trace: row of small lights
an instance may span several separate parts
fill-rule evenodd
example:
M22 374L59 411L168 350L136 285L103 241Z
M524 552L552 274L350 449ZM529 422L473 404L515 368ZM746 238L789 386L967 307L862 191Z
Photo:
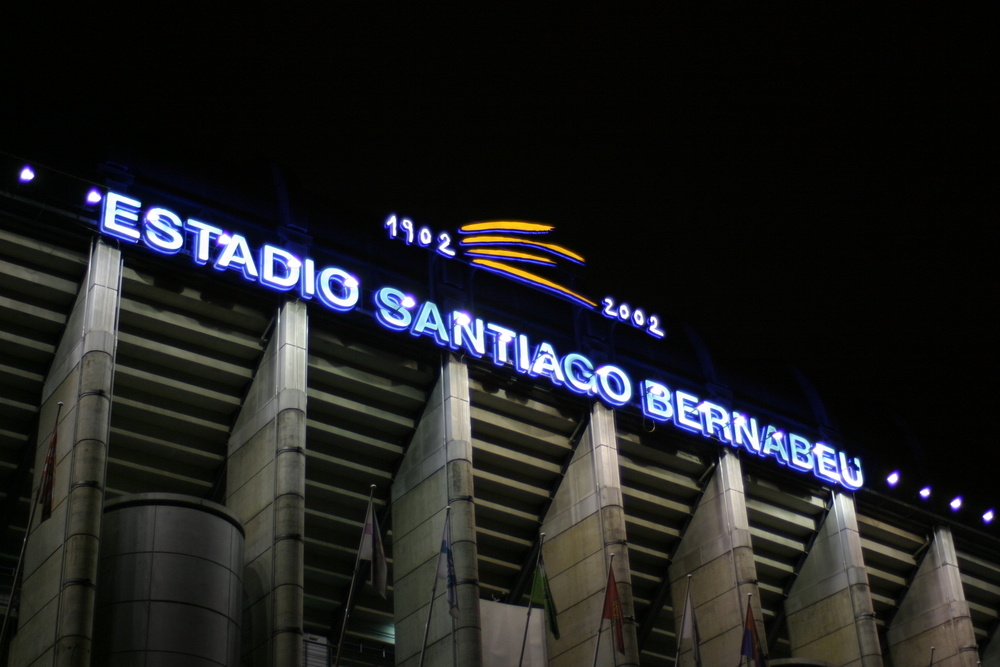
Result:
M103 196L97 188L91 188L84 199L88 205L95 205L103 200ZM25 183L33 181L36 173L30 165L25 165L20 172L19 177L20 182ZM894 471L886 478L886 482L890 488L895 488L901 480L900 471ZM959 511L963 505L963 500L962 496L957 496L948 504L953 512ZM982 515L983 524L990 524L995 516L995 510L991 508ZM925 486L917 493L922 500L929 500L932 490L930 486ZM411 308L415 306L415 301L408 295L401 304L406 308ZM464 317L461 324L468 324L467 315L461 313ZM775 434L775 437L780 437L780 432Z
M887 476L886 481L889 487L893 488L897 486L901 479L901 475L899 471L894 471ZM952 499L948 504L953 513L959 511L963 505L963 498L959 495ZM927 500L931 497L932 491L932 487L928 485L921 488L918 492L919 497L923 500ZM986 511L981 517L984 524L990 524L995 517L995 510L992 508Z
M21 170L19 174L19 181L22 183L28 183L34 180L36 176L34 169L29 165L25 165ZM101 202L103 198L102 193L96 188L92 188L86 193L85 202L89 205L95 205Z

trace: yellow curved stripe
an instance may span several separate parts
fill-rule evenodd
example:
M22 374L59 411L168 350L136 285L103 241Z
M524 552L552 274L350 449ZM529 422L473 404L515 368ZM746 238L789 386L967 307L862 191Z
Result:
M514 237L496 236L491 235L469 237L461 240L461 245L498 244L510 243L517 245L527 245L551 252L571 259L582 263L586 262L583 257L567 249L557 245L533 241L526 239Z
M542 233L550 231L555 228L551 225L537 223L518 221L490 221L488 222L473 223L461 227L460 232L464 233L498 231L519 231L535 233Z
M570 296L586 303L592 307L596 307L596 303L568 289L539 276L523 270L495 261L483 259L475 259L471 262L497 271L514 275L520 278L547 288Z
M542 256L508 250L504 250L481 248L471 249L466 251L467 255L483 256L500 257L518 260L518 259L544 263L551 265L556 265L555 261Z

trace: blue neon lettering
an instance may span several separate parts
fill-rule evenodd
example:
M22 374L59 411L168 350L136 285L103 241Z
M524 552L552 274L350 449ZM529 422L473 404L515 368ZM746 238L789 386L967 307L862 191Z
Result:
M464 346L473 356L479 358L486 354L484 324L481 319L472 319L467 313L451 313L452 327L451 348L457 350Z
M665 422L673 419L674 411L669 390L666 386L651 380L646 380L642 383L643 395L641 406L644 414L651 419L658 421Z
M383 287L375 293L374 300L376 308L375 313L376 320L385 327L396 331L400 331L408 328L412 321L412 314L401 304L406 295L399 290L389 287Z
M618 407L627 404L631 398L633 391L631 379L624 371L615 366L607 365L598 368L595 372L597 380L598 393L604 401Z
M839 455L841 482L846 488L853 490L860 489L864 482L864 478L860 461L856 456L849 460L844 452L840 452Z
M592 395L597 392L596 383L593 364L584 356L574 352L566 355L561 362L564 377L568 388L579 394Z
M679 426L688 430L696 432L700 432L702 428L701 416L697 409L698 401L697 396L676 389L674 393L675 407L675 423Z
M550 343L542 342L537 346L529 373L532 377L543 376L548 377L553 384L558 385L565 384L566 380L559 363L559 359Z
M270 245L263 245L260 251L260 266L261 272L260 283L277 290L286 291L292 289L299 281L301 263L296 257L286 250Z
M512 362L512 358L510 354L511 344L516 339L516 332L492 323L486 323L486 331L492 341L491 356L493 363L499 366L510 364Z
M449 339L449 333L446 325L437 307L433 302L428 301L423 303L418 312L415 320L410 330L411 335L415 336L426 335L431 336L438 345L444 346L448 345Z
M209 247L213 238L221 237L224 233L223 229L192 219L188 219L185 223L185 229L190 232L194 232L195 242L195 248L192 256L195 262L202 265L206 264L210 258L210 251Z
M340 312L346 312L352 310L358 302L360 295L360 285L355 277L342 269L327 266L320 274L317 279L317 291L321 302L327 307Z
M165 254L176 254L183 246L184 238L181 232L183 224L179 217L171 211L161 208L152 208L145 214L143 226L143 239L146 245L155 251Z
M834 449L823 443L819 442L814 445L813 450L815 457L815 472L820 477L839 484L842 480L837 468L836 453Z
M101 232L128 242L134 243L139 240L140 234L135 223L139 221L139 211L141 207L141 202L113 192L109 192L104 201L103 211L100 228Z
M798 470L809 471L813 469L813 463L812 446L810 442L804 438L794 433L789 433L788 437L789 459L790 465Z

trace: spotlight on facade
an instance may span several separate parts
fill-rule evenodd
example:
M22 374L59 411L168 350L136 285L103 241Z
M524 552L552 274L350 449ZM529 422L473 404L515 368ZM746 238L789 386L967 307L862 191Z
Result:
M402 306L407 309L412 309L416 304L416 300L411 295L405 295L401 302Z
M982 519L985 524L991 523L995 515L994 509L989 509L982 515Z
M225 232L218 237L217 242L218 245L228 245L232 239L230 235Z
M94 205L98 203L102 200L102 196L100 192L95 188L91 188L88 192L85 200L88 205Z
M931 493L931 486L925 486L919 491L919 495L922 499L926 499L930 497Z
M29 165L25 165L22 169L19 174L19 178L20 182L25 183L32 181L35 177L35 173L33 169Z
M455 322L461 326L468 326L471 322L471 318L468 314L464 312L459 311L454 313Z
M348 277L344 279L343 284L346 288L352 289L358 287L359 283L357 279L352 276L348 276Z
M963 502L961 496L956 496L949 504L950 508L954 511L958 511L961 507Z
M891 487L895 487L898 483L900 479L900 475L899 471L893 471L886 479L887 484Z

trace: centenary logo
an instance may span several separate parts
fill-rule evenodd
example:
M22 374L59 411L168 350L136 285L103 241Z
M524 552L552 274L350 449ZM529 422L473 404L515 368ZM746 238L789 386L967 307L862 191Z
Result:
M580 254L559 245L538 240L538 236L548 234L554 230L554 226L538 222L498 220L469 223L459 228L460 246L469 264L549 293L591 310L600 308L593 299L534 272L536 267L556 267L558 258L584 267L586 261ZM382 226L387 229L389 238L432 250L449 259L456 257L451 233L444 231L436 234L427 226L416 227L411 219L391 214ZM604 317L629 324L656 338L662 338L666 335L657 314L648 314L641 308L636 308L611 296L602 298L600 312ZM522 268L524 264L531 266L532 271Z

